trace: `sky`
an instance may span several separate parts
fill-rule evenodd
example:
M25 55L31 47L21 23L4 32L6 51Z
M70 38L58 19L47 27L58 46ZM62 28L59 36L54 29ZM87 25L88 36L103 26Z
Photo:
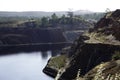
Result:
M87 10L97 12L103 12L108 8L112 11L118 9L120 9L120 0L0 0L0 11L19 11L17 12L21 11L19 12L24 11L65 11L72 10L70 11L81 10Z

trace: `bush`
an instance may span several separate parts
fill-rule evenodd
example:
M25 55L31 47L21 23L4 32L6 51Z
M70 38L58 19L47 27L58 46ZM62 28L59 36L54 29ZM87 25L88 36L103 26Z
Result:
M115 51L115 52L112 56L112 60L116 60L120 59L120 51Z

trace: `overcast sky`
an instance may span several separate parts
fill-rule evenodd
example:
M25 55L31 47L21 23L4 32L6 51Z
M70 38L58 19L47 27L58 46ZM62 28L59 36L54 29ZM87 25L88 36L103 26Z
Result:
M105 8L109 8L111 11L116 9L120 9L120 0L0 0L0 11L65 11L71 9L74 11L75 10L87 10L101 12L103 12L107 9Z

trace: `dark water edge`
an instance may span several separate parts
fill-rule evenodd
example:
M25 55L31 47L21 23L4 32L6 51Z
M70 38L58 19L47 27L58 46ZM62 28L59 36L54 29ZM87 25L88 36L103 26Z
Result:
M50 44L36 45L23 45L19 46L15 45L9 46L0 46L0 55L14 54L21 52L29 52L36 51L40 51L44 52L45 51L50 51L48 50L52 51L61 50L63 48L71 45L71 43L64 43L62 44Z

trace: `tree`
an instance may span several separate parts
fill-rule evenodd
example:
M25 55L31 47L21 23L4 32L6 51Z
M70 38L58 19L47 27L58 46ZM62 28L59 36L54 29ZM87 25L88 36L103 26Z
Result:
M67 12L68 17L73 18L73 13L74 12L71 11Z
M69 13L67 14L69 18L69 19L68 23L71 24L73 24L73 13L74 12L70 11L66 13Z
M54 12L51 16L51 17L53 20L57 20L58 18L58 17Z
M49 21L48 17L42 17L41 20L41 26L44 27L48 26L49 22Z
M65 24L66 24L66 15L65 17L64 13L60 19L60 23Z
M55 14L51 15L51 22L54 27L58 22L58 16L54 13Z

